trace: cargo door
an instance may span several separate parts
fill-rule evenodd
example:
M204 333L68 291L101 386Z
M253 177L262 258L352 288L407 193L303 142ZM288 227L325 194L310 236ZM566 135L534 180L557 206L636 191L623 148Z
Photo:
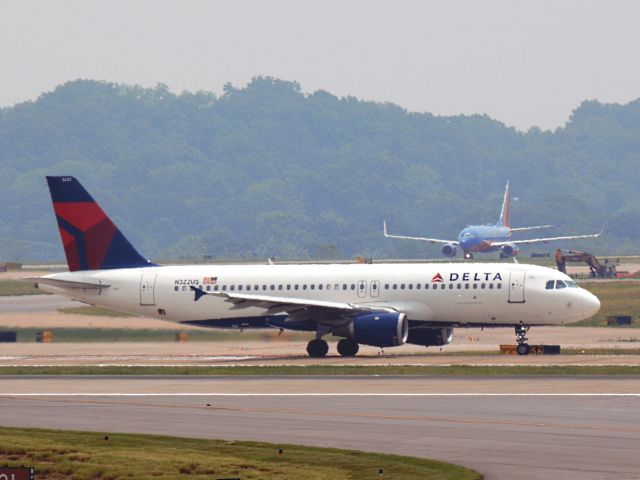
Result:
M509 290L509 303L525 303L525 271L518 270L510 271Z
M140 284L140 306L155 306L155 291L156 273L143 273L141 277Z

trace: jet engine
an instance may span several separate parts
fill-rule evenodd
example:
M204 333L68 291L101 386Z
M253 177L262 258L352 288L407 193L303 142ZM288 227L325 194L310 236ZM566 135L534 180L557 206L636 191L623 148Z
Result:
M500 252L501 258L507 258L512 257L518 254L519 250L518 246L512 243L508 243L500 247Z
M444 256L451 257L455 257L457 252L457 246L453 244L449 243L448 243L444 245L443 246L441 250L441 251Z
M355 342L362 344L380 347L387 347L403 345L406 342L408 334L408 321L404 313L373 313L356 316L351 325L352 332L351 336Z
M431 328L417 327L410 329L406 343L418 345L431 346L438 346L445 345L451 342L453 338L453 327L439 328Z

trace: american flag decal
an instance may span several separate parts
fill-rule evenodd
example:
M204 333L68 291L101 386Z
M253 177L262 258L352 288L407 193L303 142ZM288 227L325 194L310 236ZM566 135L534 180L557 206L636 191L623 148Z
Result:
M217 283L217 277L204 277L203 280L203 284L206 285L213 285Z

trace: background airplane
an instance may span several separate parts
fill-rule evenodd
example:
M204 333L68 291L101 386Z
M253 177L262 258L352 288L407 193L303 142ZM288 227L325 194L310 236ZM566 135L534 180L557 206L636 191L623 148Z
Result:
M499 251L501 258L514 257L519 251L519 245L574 239L599 237L602 232L595 234L538 238L523 240L511 240L512 232L541 229L553 227L553 225L546 225L514 228L510 227L509 209L510 205L510 183L507 181L502 208L499 219L495 225L473 225L465 227L458 235L458 240L446 240L433 238L393 235L388 233L386 220L383 224L384 237L423 241L435 244L443 244L441 251L444 256L455 257L459 248L463 251L465 259L472 259L475 252L488 252Z

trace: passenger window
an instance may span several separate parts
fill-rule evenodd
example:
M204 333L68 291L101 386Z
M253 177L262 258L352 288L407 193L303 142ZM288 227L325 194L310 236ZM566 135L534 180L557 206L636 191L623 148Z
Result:
M239 285L238 288L239 291L242 291L243 290L243 286L241 285Z
M230 288L231 291L234 291L235 289L235 285L231 285Z
M388 290L389 288L389 284L385 284L384 286L385 290Z
M439 288L444 289L446 288L445 284L441 284L441 287Z
M266 284L262 286L263 291L266 291L267 289L267 288Z
M335 284L334 286L334 290L338 290L340 289L340 285L339 284Z
M174 289L175 291L179 291L179 287L177 286L175 286Z
M449 289L453 289L454 288L454 284L450 283L449 285Z
M486 284L484 283L481 284L481 289L485 289L486 288Z
M497 289L501 289L502 288L502 284L500 283L498 284L497 285Z
M355 284L351 284L351 290L355 290L356 287Z
M473 289L477 289L478 286L475 282L473 285Z
M409 284L408 287L411 291L413 288L413 284Z
M425 289L429 289L429 285L427 282L425 285Z
M347 290L347 284L343 284L343 290Z
M184 285L182 288L182 291L186 291L187 289L186 285L185 287Z
M469 289L469 285L467 282L464 286L465 289Z
M421 284L416 284L416 289L419 289L417 290L421 289Z
M307 290L307 285L305 284L303 284L302 288L303 290Z
M396 290L397 288L397 284L393 284L393 289Z
M210 291L211 290L211 286L209 285L207 285L206 288L207 291Z
M275 285L271 284L273 285L270 285L270 290L273 291L275 290Z
M555 282L554 280L550 280L546 282L546 287L545 287L547 290L552 289L554 289Z
M278 290L281 290L279 291L283 290L283 285L281 284L279 285L278 286Z
M218 285L215 285L214 287L214 291L218 291L219 289Z
M402 289L405 289L405 284L404 283L400 285L401 290Z
M259 289L259 285L254 285L254 290L258 291Z
M311 290L314 290L315 288L315 284L311 284L310 287Z
M247 291L251 291L251 285L247 285L246 288Z
M494 286L491 282L489 285L489 289L493 289L494 287Z
M222 287L222 291L226 291L227 287L228 286L224 285Z
M462 288L462 284L458 283L457 285L457 289L461 289Z

